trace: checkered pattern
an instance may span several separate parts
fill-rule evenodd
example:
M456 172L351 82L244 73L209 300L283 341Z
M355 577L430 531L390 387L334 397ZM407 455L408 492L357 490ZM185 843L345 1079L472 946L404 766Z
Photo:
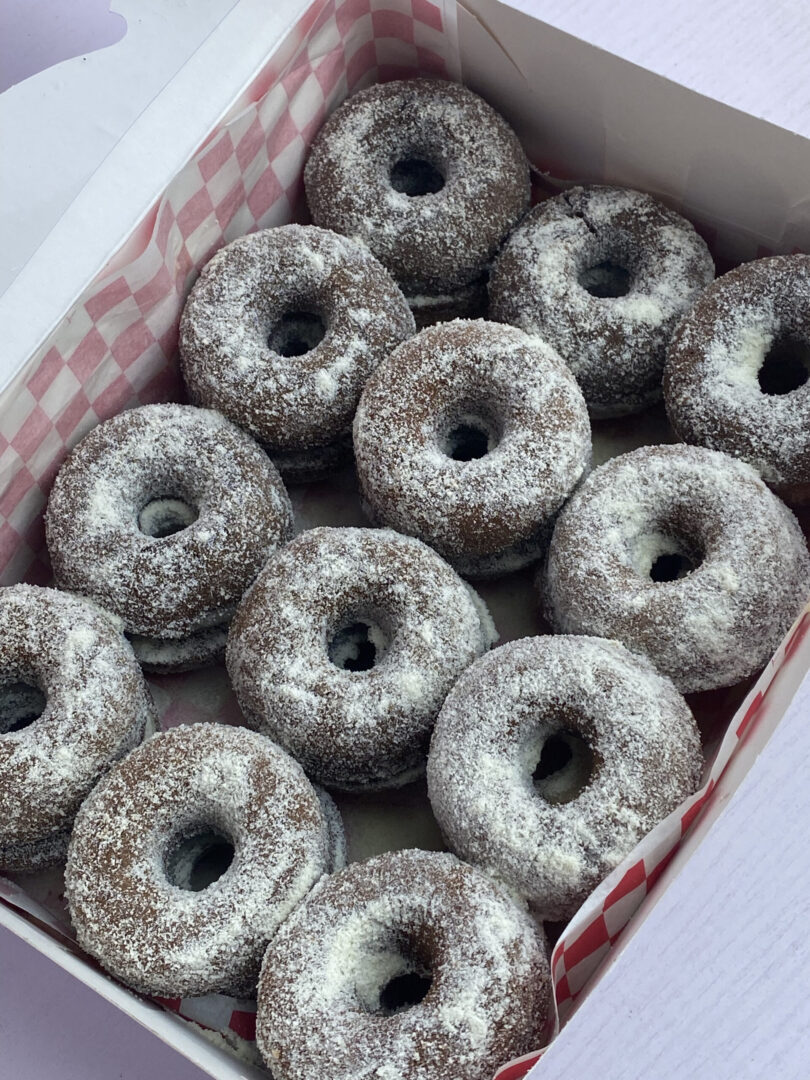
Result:
M301 175L307 147L326 115L352 90L372 82L424 73L452 75L459 70L453 20L445 19L445 0L315 0L233 109L237 114L211 133L198 153L170 185L165 195L20 373L0 402L0 581L49 579L41 516L50 484L67 451L96 423L130 406L182 397L176 356L178 323L184 300L198 271L220 246L251 230L302 218L303 210ZM810 612L805 613L741 706L720 745L706 786L653 831L588 900L556 944L551 961L556 1006L549 1037L567 1020L587 984L678 849L681 840L711 796L718 779L750 728L770 707L769 693L775 674L786 664L808 665ZM161 1000L161 1005L223 1034L253 1039L256 1006L216 994L205 998ZM210 694L188 699L168 679L154 688L165 724L238 715L227 683L209 685ZM0 898L63 939L67 930L48 910L59 910L61 897L33 899L0 877ZM502 1067L496 1080L520 1080L541 1056L540 1050ZM538 194L547 193L548 181L538 179ZM719 704L725 717L733 710L725 700Z
M128 407L182 396L176 353L178 325L184 301L199 270L218 248L243 233L303 217L302 169L308 145L329 111L354 89L373 82L420 73L446 75L457 68L455 40L445 29L443 0L316 0L242 99L243 111L209 136L201 150L173 181L158 205L115 258L102 278L94 282L5 392L0 407L0 582L45 582L49 576L41 515L52 479L70 448L94 425ZM279 54L286 58L279 70Z
M256 1040L256 1002L252 1000L237 1001L223 995L212 994L207 996L187 999L175 998L152 998L165 1008L208 1029L220 1032L226 1039L235 1035L239 1038L251 1042Z
M776 675L788 665L796 665L796 670L805 672L810 664L810 603L797 620L776 654L733 716L702 788L655 828L589 898L567 927L553 949L551 962L556 1016L555 1034L571 1015L582 993L632 918L676 854L683 839L711 798L720 777L747 734L772 706L771 692ZM542 1050L504 1066L494 1080L521 1080L542 1055Z

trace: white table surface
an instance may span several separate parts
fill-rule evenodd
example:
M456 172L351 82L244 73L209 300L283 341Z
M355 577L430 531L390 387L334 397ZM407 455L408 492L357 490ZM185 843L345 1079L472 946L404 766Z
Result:
M810 1073L810 1029L806 974L810 960L810 895L807 888L807 836L810 829L810 803L805 768L810 756L810 680L806 679L757 761L703 841L628 944L618 963L611 967L543 1059L537 1080L703 1080L806 1080ZM750 837L750 847L740 849L739 837ZM710 896L701 884L714 883Z
M0 97L0 125L17 152L5 154L0 191L0 228L3 234L0 262L0 293L119 138L233 5L232 0L144 0L123 41L128 47L114 63L87 63L86 107L79 112L59 110L59 79L41 88L33 78ZM810 24L810 5L803 0L778 0L767 5L748 0L690 0L664 5L637 0L612 5L592 0L513 0L513 5L674 80L802 134L810 135L810 82L806 74ZM4 930L0 933L0 1073L18 1080L151 1080L155 1077L201 1080L203 1073ZM111 39L110 25L97 32L99 2L76 0L68 42L54 42L53 19L61 0L6 0L0 13L1 61L7 80L10 65L17 73L70 52L70 48L91 49L95 31L103 44ZM620 1044L584 1046L571 1057L547 1060L573 1067L552 1075L602 1078L639 1076L628 1062L634 1025L649 1025L649 1017L638 1014L631 988L625 988ZM731 1073L729 1059L701 1068L699 1046L690 1046L690 1067L677 1076L745 1077L743 1052L738 1053ZM42 117L41 94L52 95L47 124L36 130L19 125L28 98ZM667 902L662 900L651 919L664 917ZM785 1027L759 1028L774 1039ZM776 1070L773 1075L785 1080L801 1074ZM769 782L789 781L775 768ZM44 188L36 179L45 169L48 174ZM54 169L54 148L60 148L59 167ZM5 119L16 114L11 131Z
M765 4L750 0L679 0L667 3L654 0L624 0L612 4L596 0L508 0L509 5L527 12L589 42L699 92L795 132L810 137L810 81L807 77L807 64L810 47L810 4L805 0L773 0Z

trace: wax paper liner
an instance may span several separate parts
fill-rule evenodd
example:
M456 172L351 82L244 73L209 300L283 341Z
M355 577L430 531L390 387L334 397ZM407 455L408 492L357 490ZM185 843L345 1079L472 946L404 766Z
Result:
M424 74L458 78L460 69L454 0L319 0L306 11L225 119L168 187L167 192L9 385L0 401L0 581L50 581L42 515L51 481L69 449L96 423L124 409L153 401L183 399L176 354L178 325L183 302L200 268L219 247L247 231L305 218L301 175L308 145L328 113L350 92L373 82ZM561 935L552 952L555 1009L548 1033L550 1038L565 1021L712 794L719 777L753 724L770 710L783 710L787 702L773 690L777 673L788 667L804 672L810 662L809 615L806 611L734 716L701 790L654 830L588 900ZM151 684L165 724L211 720L239 723L240 714L222 669L186 677L154 679ZM58 873L13 880L0 878L0 897L72 950L77 950L65 911ZM359 524L363 521L352 478L344 475L339 482L292 491L299 529L316 523ZM206 998L163 1000L164 1006L209 1028L247 1041L254 1037L255 1005L212 994ZM526 573L485 588L503 639L540 631ZM632 431L607 428L597 435L597 458L664 437L660 416L640 421ZM515 1080L525 1074L541 1055L538 1051L500 1069L498 1080ZM723 719L731 714L734 694L714 699L714 708ZM435 840L427 827L425 844Z

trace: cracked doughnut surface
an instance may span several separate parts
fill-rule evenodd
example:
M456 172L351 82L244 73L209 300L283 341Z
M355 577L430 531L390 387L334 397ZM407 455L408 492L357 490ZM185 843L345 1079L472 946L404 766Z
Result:
M557 350L577 378L593 417L617 416L642 410L661 397L661 382L667 346L676 325L702 289L714 278L714 265L707 246L688 221L648 195L634 190L602 186L575 187L534 207L511 234L490 276L490 317L543 337Z

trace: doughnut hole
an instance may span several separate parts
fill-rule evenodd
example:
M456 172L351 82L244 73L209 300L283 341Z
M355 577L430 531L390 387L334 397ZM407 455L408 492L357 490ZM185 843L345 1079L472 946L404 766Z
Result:
M440 422L438 433L438 443L443 454L455 461L463 463L481 459L491 452L499 445L502 435L501 426L488 409L480 407L466 407Z
M389 1016L406 1010L421 1002L427 995L432 984L432 974L415 971L408 971L391 979L382 989L380 993L380 1014Z
M570 728L561 728L546 735L540 741L538 757L536 748L531 757L537 759L531 771L532 782L535 792L549 804L556 805L572 802L590 783L596 767L596 758L587 741L579 732Z
M352 613L341 621L337 628L327 637L327 650L330 661L337 667L347 672L360 673L369 671L379 664L389 647L392 635L384 619L378 616L370 616L363 613Z
M45 711L47 699L43 690L32 681L24 680L16 680L0 685L0 736L21 730L33 724Z
M421 197L439 192L445 185L445 177L443 171L424 152L417 151L404 155L395 162L389 174L390 183L395 192L411 197Z
M182 498L172 495L167 495L152 499L145 504L138 515L138 526L141 532L150 538L161 539L171 536L186 529L198 519L198 510Z
M184 831L172 839L167 847L165 861L165 873L170 884L185 891L201 892L218 880L227 872L235 856L235 846L231 838L217 826L201 825Z
M268 346L273 352L286 358L292 358L305 355L317 347L325 337L328 328L321 312L302 304L301 308L296 308L285 311L271 326L267 335Z
M394 934L390 940L373 944L363 956L362 973L355 986L360 1003L365 1011L380 1017L391 1017L405 1012L421 1003L428 994L433 983L433 973L430 959L417 934Z
M597 299L612 299L624 297L631 291L634 281L634 262L636 261L621 242L621 238L616 236L610 239L598 236L594 233L579 261L578 283L588 294ZM593 226L586 221L589 229L593 232Z
M766 353L757 374L759 386L763 394L770 396L780 396L791 393L806 384L810 375L810 343L795 335L789 333L778 335Z
M618 262L608 259L589 265L580 272L578 279L580 286L593 297L600 299L610 299L623 297L629 293L632 286L632 275L630 271Z
M661 554L657 556L650 569L650 578L655 582L667 582L677 580L686 576L695 569L695 565L688 556L680 552L676 551Z
M679 535L677 531L664 527L659 530L655 529L636 537L632 553L632 561L638 575L657 584L664 584L680 580L686 577L699 567L703 559L703 553L699 545L692 539Z

